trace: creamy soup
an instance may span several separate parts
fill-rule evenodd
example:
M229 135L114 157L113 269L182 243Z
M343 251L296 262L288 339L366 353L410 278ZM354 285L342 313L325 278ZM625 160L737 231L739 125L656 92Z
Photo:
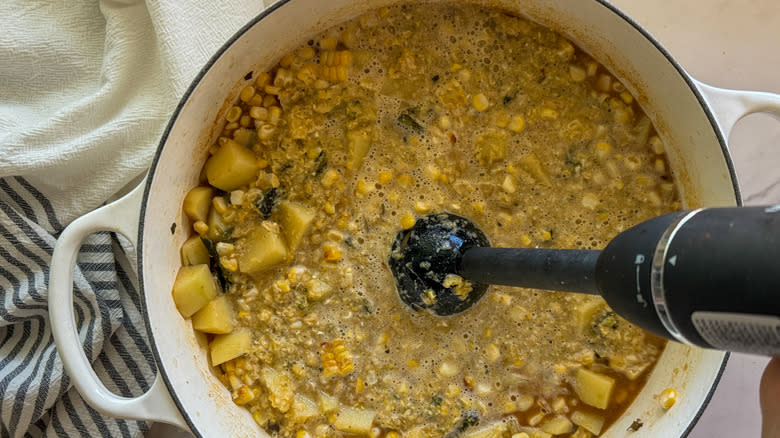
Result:
M273 435L288 437L362 436L381 437L589 437L601 434L636 397L665 344L614 314L599 297L493 286L475 306L457 315L442 317L407 307L400 300L387 262L394 237L425 213L449 212L471 219L500 247L600 249L619 232L638 222L680 208L661 139L626 87L601 65L556 32L499 10L448 4L383 8L328 30L282 58L270 71L247 73L238 97L219 122L221 133L204 168L202 185L190 191L183 206L193 225L193 236L182 246L182 265L173 292L179 311L210 338L210 361L237 403L250 411L259 425Z

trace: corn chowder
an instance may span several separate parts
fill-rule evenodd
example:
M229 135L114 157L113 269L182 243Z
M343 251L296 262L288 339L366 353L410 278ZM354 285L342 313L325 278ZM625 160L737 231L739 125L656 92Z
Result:
M448 4L384 8L330 29L284 57L269 71L248 73L237 100L225 111L220 135L204 167L202 184L189 192L183 204L194 233L181 249L182 263L172 294L180 313L210 337L209 359L237 405L244 406L271 435L290 437L368 436L373 437L591 437L600 435L637 395L665 344L616 316L599 297L492 286L479 304L450 318L414 312L400 301L387 261L396 232L412 227L419 215L447 211L470 218L489 236L494 246L597 249L632 224L680 207L661 141L630 93L607 70L559 34L523 19L495 10Z

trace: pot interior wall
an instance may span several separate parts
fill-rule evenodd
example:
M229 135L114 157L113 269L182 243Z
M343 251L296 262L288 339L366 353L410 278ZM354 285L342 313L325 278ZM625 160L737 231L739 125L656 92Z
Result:
M191 90L176 115L153 166L149 193L142 219L141 249L143 256L142 277L147 312L158 362L174 397L196 433L201 436L265 436L245 410L234 405L227 390L216 379L208 365L204 339L194 333L188 321L181 318L172 301L170 290L180 262L178 249L192 227L180 209L186 191L197 183L201 167L218 131L214 125L229 103L224 97L236 96L247 73L261 71L273 65L283 53L298 46L322 29L355 16L369 9L395 3L389 0L350 1L346 0L291 0L282 4L265 17L246 29L217 57ZM628 86L654 121L667 145L672 170L676 174L684 199L688 205L735 205L736 198L728 162L705 112L681 74L657 48L625 20L604 4L591 0L484 0L477 3L497 6L529 17L567 35L611 69ZM645 425L632 437L679 436L693 420L717 379L723 359L723 353L693 349L677 344L670 344L641 394L622 419L603 436L621 436L635 418L641 418ZM680 402L665 415L653 397L668 387L676 388L681 395ZM171 223L179 224L171 237Z

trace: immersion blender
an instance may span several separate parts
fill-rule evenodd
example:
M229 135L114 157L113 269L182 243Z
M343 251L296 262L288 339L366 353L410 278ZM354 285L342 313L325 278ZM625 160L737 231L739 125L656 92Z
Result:
M780 209L779 205L768 207L709 208L676 212L645 221L619 234L602 250L515 249L488 247L481 231L465 218L447 213L425 216L412 229L399 232L389 260L402 300L414 308L428 308L441 316L465 310L462 301L477 302L489 284L496 284L601 295L614 311L632 323L659 336L700 347L767 355L780 355ZM454 273L475 283L474 297L454 296L454 288L442 286L448 273Z

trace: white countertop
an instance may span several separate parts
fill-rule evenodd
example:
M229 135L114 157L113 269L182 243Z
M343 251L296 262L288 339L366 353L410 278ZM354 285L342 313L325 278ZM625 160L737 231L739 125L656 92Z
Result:
M780 93L780 51L777 46L780 41L780 0L611 0L653 34L693 77L717 86L768 91ZM767 359L733 353L718 388L705 412L689 436L693 438L728 437L760 437L760 415L758 401L758 383ZM731 135L730 144L745 203L754 205L780 202L780 122L765 115L754 115L746 118L737 125ZM163 425L155 425L147 436L151 438L190 436Z

